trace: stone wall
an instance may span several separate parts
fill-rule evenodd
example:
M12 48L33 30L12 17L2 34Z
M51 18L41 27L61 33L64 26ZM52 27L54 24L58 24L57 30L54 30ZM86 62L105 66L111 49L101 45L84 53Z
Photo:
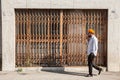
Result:
M1 10L1 0L0 3L0 71L2 67L2 22L1 19L2 21Z
M120 37L119 33L120 27L120 4L119 6L120 0L85 0L1 0L2 2L2 70L5 71L14 71L15 69L15 9L18 8L22 8L43 9L108 9L108 37L107 44L108 42L107 49L107 54L108 62L107 60L108 66L107 65L108 71L120 71Z

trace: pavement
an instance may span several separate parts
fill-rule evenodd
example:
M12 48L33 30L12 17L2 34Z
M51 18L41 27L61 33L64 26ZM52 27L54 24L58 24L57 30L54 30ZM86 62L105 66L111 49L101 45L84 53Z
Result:
M17 71L13 72L0 72L0 80L120 80L120 72L102 72L101 75L97 75L98 72L96 71L92 72L94 73L94 76L92 77L86 77L86 76L88 72L86 71L22 71L20 72Z

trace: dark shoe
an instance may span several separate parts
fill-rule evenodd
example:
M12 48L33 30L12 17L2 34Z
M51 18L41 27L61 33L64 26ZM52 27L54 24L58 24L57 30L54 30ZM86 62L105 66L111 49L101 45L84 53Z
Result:
M92 77L94 76L89 74L85 77Z
M101 67L98 74L99 76L103 70L102 69Z

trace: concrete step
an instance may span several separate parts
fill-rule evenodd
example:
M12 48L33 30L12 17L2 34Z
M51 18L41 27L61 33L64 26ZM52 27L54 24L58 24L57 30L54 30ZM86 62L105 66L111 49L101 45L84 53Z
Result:
M64 71L73 72L88 71L88 67L86 66L82 66L84 67L26 67L22 68L24 67L16 68L16 72L18 70L22 70L23 72L28 71L53 71L60 72ZM100 66L103 70L104 73L106 71L106 67L102 67ZM93 67L93 71L96 71L98 70L95 70Z

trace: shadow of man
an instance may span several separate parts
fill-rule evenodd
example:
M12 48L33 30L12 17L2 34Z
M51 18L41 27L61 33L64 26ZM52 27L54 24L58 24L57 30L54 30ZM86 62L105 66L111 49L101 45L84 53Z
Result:
M79 72L81 73L77 72L69 72L64 70L64 67L43 67L41 71L49 72L53 73L62 74L69 75L82 76L86 77L87 73Z

